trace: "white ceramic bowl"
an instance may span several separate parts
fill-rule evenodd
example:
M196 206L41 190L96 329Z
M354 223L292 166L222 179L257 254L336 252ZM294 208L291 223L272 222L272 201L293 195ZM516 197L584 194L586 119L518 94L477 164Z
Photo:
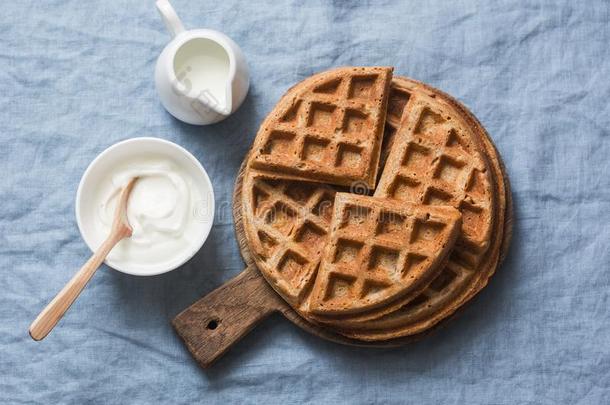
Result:
M201 198L201 204L194 208L192 213L193 219L202 222L202 231L195 240L189 241L191 245L180 254L165 262L144 267L131 265L127 262L116 262L109 258L104 262L109 266L123 273L141 276L149 276L165 273L175 269L190 260L200 249L208 237L213 223L214 213L214 195L212 185L205 170L198 160L184 148L172 142L157 138L149 137L142 137L125 140L112 145L95 158L85 171L81 179L76 196L76 202L75 206L77 223L81 234L87 245L93 252L102 242L101 236L95 232L94 221L92 208L95 204L96 187L112 168L139 156L145 156L151 154L165 156L186 170L199 190Z

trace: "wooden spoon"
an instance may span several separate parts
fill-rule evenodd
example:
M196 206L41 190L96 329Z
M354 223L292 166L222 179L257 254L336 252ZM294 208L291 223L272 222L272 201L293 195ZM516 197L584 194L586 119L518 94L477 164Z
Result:
M83 266L38 316L31 325L29 329L29 334L34 340L38 341L44 338L55 326L78 296L109 253L117 243L123 239L132 235L132 229L128 222L127 213L127 204L130 194L137 178L131 178L121 193L119 201L115 211L110 234L88 261Z

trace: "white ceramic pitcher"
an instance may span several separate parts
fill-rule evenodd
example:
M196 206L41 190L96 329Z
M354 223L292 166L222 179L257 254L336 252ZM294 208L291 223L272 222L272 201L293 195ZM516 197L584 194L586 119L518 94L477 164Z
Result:
M157 0L156 6L174 39L164 48L157 61L155 73L155 82L162 104L174 117L189 124L206 125L221 121L237 110L244 100L249 89L249 74L245 59L239 46L227 36L215 30L205 29L186 30L168 0Z

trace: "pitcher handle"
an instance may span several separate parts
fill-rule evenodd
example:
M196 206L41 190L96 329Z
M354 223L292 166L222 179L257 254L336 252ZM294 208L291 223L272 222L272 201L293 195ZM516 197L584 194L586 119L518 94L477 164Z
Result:
M170 32L173 38L186 30L185 29L180 19L172 6L168 0L156 0L156 6L167 28Z

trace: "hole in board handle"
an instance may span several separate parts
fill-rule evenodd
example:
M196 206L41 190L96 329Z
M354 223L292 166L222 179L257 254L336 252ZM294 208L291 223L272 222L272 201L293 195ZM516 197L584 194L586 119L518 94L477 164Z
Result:
M212 330L216 329L218 327L219 321L212 319L214 320L210 320L207 325L207 329Z

